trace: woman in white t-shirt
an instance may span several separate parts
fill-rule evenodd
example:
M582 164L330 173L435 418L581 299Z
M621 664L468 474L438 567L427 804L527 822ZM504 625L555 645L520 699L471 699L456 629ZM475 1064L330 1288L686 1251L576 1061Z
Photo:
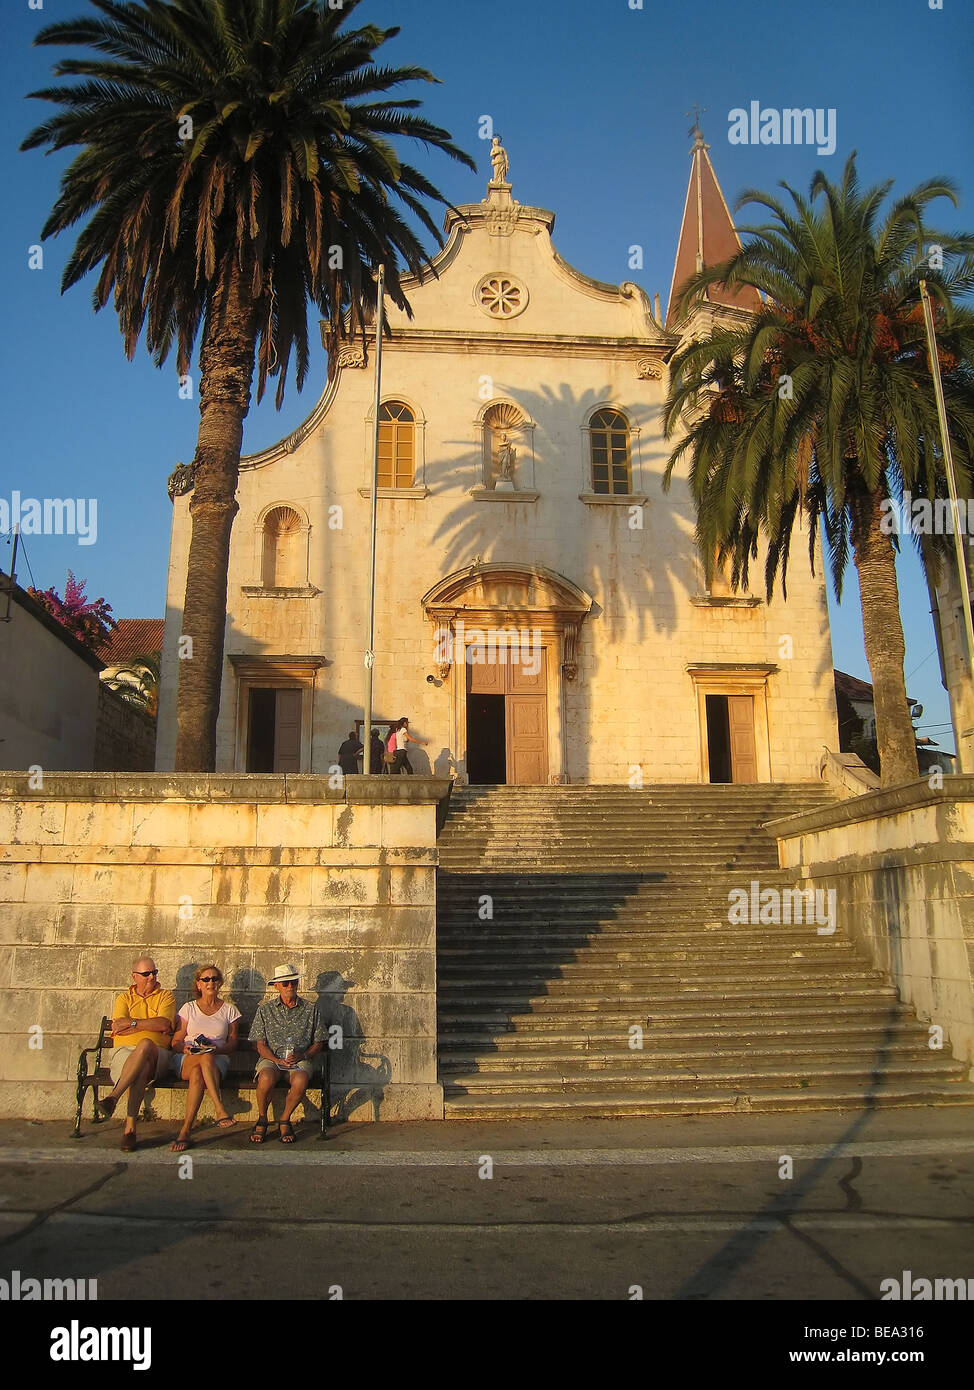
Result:
M215 1106L218 1124L223 1128L230 1128L234 1123L222 1103L220 1084L229 1066L229 1055L237 1049L240 1013L233 1004L219 1000L219 992L224 979L218 967L211 963L198 968L194 976L195 1000L185 1003L178 1012L178 1026L172 1042L173 1059L179 1076L188 1082L187 1104L183 1124L170 1149L177 1153L191 1146L190 1132L205 1092L209 1094Z
M413 770L408 758L407 741L420 746L426 746L424 742L413 738L408 730L409 719L404 717L397 722L394 731L390 731L389 750L395 752L395 762L390 770L392 774L400 775L404 772L411 775ZM394 751L392 747L393 737L395 740Z

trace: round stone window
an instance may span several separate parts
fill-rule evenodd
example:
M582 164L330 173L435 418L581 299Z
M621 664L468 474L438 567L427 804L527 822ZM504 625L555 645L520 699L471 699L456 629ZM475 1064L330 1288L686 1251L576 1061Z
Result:
M528 301L528 294L526 288L520 280L505 272L487 275L479 283L475 292L475 298L479 308L489 317L495 319L508 319L518 316L525 308Z

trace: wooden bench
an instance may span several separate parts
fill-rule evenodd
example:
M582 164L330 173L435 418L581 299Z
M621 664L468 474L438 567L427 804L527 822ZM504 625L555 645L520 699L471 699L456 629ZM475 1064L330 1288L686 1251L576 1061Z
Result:
M83 1106L86 1091L92 1091L92 1121L100 1124L105 1118L98 1113L98 1093L100 1088L114 1089L109 1067L102 1064L102 1052L111 1042L111 1019L102 1017L97 1043L80 1051L77 1072L77 1110L73 1138L80 1138ZM331 1064L330 1051L326 1046L320 1055L323 1060L322 1071L312 1076L308 1084L308 1092L318 1090L321 1117L319 1139L326 1139L330 1122L331 1100ZM223 1084L228 1084L238 1091L255 1091L256 1085L253 1074L257 1055L256 1051L245 1047L230 1055L231 1065ZM165 1090L188 1090L188 1082L168 1074L163 1079L149 1082L144 1100L145 1118L149 1117L150 1089ZM245 1068L234 1068L235 1060L249 1055L255 1060ZM94 1067L89 1067L89 1059L94 1056Z

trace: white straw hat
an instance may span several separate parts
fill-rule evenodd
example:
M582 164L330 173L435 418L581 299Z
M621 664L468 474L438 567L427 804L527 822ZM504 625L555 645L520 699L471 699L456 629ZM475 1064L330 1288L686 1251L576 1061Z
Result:
M291 964L279 964L276 968L268 983L271 985L291 981L297 981L299 978L299 973Z

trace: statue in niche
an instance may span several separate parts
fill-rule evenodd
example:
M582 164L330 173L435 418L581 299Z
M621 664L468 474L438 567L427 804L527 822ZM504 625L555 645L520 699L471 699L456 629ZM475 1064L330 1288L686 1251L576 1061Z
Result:
M506 432L501 432L499 439L497 457L498 479L498 485L510 489L514 488L514 476L517 457L517 451Z
M490 157L493 168L493 176L490 183L501 184L507 182L509 164L507 152L501 145L501 136L495 135L492 140L492 144L490 152Z

